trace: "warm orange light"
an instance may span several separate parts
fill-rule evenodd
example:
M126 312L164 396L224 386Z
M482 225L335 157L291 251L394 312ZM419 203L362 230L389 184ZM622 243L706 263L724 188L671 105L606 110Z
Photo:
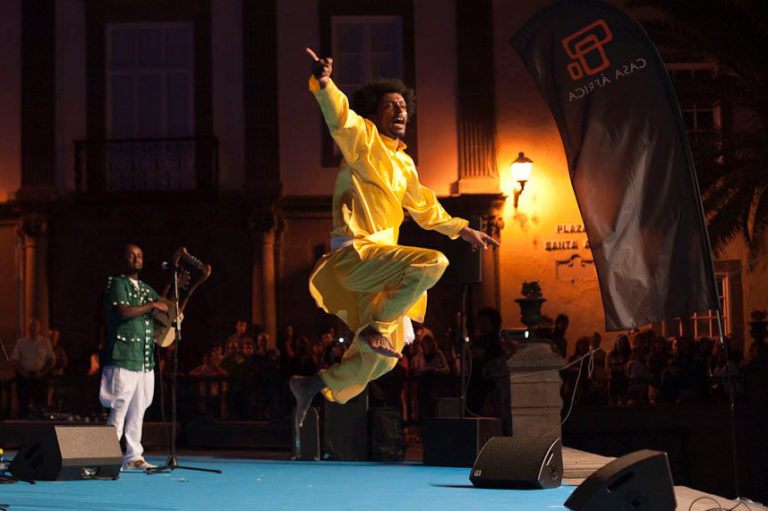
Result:
M514 181L521 182L527 182L530 177L533 161L526 157L523 152L520 152L517 159L510 164L510 169Z
M526 184L530 177L533 161L526 157L523 152L519 152L517 159L510 164L510 171L513 180L519 184L519 188L515 189L514 194L514 208L517 209L518 205L518 200L520 195L524 189Z

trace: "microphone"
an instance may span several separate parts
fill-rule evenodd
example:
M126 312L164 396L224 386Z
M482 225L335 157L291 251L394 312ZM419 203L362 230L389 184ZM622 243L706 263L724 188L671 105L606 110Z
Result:
M161 264L161 269L165 271L169 271L172 270L176 271L180 271L181 267L179 265L171 263L167 261L163 261Z

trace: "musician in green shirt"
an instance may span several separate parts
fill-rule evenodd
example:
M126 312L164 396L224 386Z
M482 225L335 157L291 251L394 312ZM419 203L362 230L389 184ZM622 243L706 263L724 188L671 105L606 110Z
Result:
M125 246L123 255L124 273L119 276L109 278L104 296L106 313L106 336L101 356L102 375L100 389L100 400L103 406L111 408L107 423L116 427L118 441L124 434L126 439L126 450L123 460L126 469L145 469L154 467L143 459L143 448L141 444L141 436L144 412L152 401L154 389L154 329L152 313L155 308L167 313L168 307L159 300L159 295L148 285L137 278L143 266L143 253L140 247L130 244Z

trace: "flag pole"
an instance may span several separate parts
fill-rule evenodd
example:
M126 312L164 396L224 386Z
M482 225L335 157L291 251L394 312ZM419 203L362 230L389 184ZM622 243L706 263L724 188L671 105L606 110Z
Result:
M722 322L722 315L719 302L716 310L719 334L721 352L725 358L725 367L726 385L729 402L730 433L731 439L733 480L736 497L740 497L738 470L738 460L736 434L735 411L735 402L733 390L733 376L731 372L729 355L727 343L725 341L724 332Z

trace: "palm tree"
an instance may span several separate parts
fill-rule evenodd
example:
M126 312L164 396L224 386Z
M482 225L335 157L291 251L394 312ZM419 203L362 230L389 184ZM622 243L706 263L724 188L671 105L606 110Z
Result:
M689 62L693 59L715 61L717 70L711 85L721 104L724 115L723 129L707 135L692 137L691 141L712 243L716 252L722 251L733 239L741 235L749 248L749 263L754 265L768 242L768 42L768 0L626 0L627 10L643 24L665 60L678 60L684 54Z

